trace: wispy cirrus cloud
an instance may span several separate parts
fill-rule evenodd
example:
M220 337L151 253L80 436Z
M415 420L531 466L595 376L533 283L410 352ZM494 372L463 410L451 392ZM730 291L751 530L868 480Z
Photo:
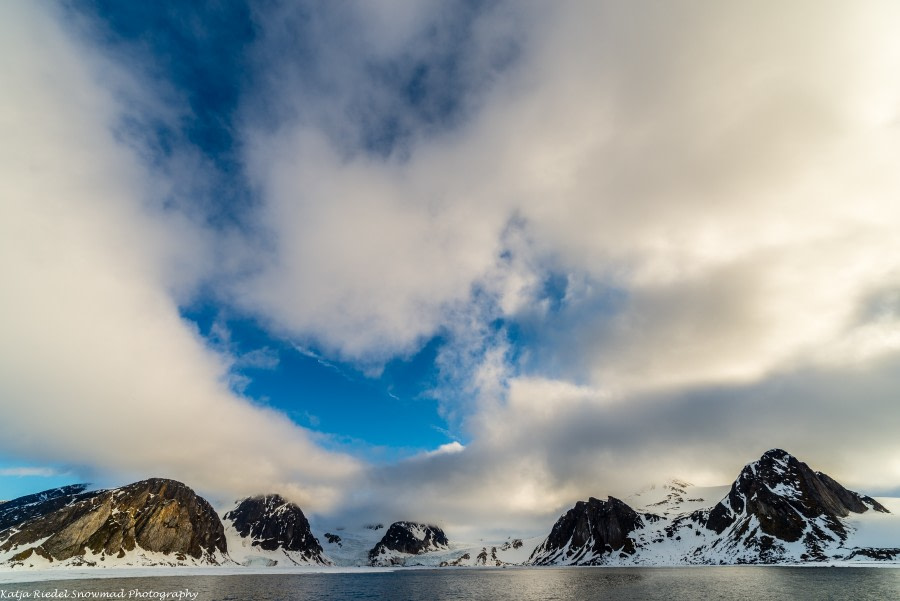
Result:
M71 473L66 470L61 470L56 468L40 467L30 467L24 466L22 467L12 467L0 468L0 476L7 477L52 477L64 475Z

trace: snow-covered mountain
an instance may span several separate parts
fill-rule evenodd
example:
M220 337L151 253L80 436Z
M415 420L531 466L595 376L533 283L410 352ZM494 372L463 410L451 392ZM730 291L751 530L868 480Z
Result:
M720 537L700 554L711 559L723 555L735 562L819 561L842 558L847 554L842 551L850 533L842 518L870 511L888 513L887 509L873 499L848 490L822 472L816 472L783 450L774 449L744 468L726 496L710 512L703 525Z
M88 484L74 484L25 496L9 501L5 501L0 508L0 533L10 527L51 512L66 506L80 499L80 495L86 491L89 486Z
M323 554L323 549L317 538L312 534L308 520L299 506L286 500L278 494L257 496L240 500L234 508L223 515L229 557L237 563L250 566L299 565L327 565L331 563Z
M227 561L225 539L222 525L210 504L185 485L172 480L155 478L114 489L85 492L85 484L66 487L11 501L3 506L0 534L0 563L12 567L127 565L132 566L161 565L216 565Z
M629 497L635 508L612 497L606 502L595 499L579 503L559 519L550 534L534 551L527 563L534 565L655 565L828 562L862 559L900 559L896 545L872 547L867 538L856 536L860 523L870 524L879 520L896 528L897 518L876 500L848 490L826 475L813 470L783 450L773 449L745 467L730 488L701 488L676 480Z
M331 523L327 524L320 524L313 525L313 531L321 543L324 550L324 556L336 566L345 567L359 567L369 565L368 553L375 547L385 534L386 529L383 523L351 524L342 523L336 524Z
M442 560L438 565L442 567L502 567L518 565L522 565L530 554L535 545L540 541L540 537L535 537L530 539L510 538L501 543L472 547L461 554L457 553L457 557L453 559Z
M511 565L692 565L752 563L812 563L900 562L900 499L876 499L853 492L782 450L774 449L743 468L731 486L699 487L678 479L645 489L621 500L612 497L578 502L558 519L546 537L469 542L453 541L437 526L408 521L396 522L387 527L377 522L357 526L310 524L300 507L273 493L244 499L217 515L209 503L181 482L156 478L109 490L89 490L87 485L73 485L0 503L0 568L171 566L366 566L503 567Z
M396 522L397 528L404 530L395 538L415 538L418 542L413 547L396 545L389 542L396 537L390 533L390 528L378 523L355 526L351 525L317 524L313 528L322 544L326 556L337 566L408 566L443 567L451 566L468 567L521 565L543 537L492 539L469 541L454 540L445 535L446 543L433 544L441 539L438 531L430 535L431 544L425 544L429 537L425 530L430 526L413 522ZM444 532L439 527L431 526L434 530ZM411 553L416 547L420 548L418 553ZM369 556L374 552L374 563Z
M593 565L602 561L605 557L614 553L623 558L635 554L635 539L631 536L635 531L645 528L645 519L649 522L657 521L659 517L646 514L643 518L630 507L618 499L610 497L605 502L592 497L586 502L580 501L557 521L548 537L536 548L529 559L529 563L536 565Z
M380 541L371 550L368 554L370 565L379 566L404 565L409 557L449 549L449 542L443 530L437 526L405 521L392 523Z

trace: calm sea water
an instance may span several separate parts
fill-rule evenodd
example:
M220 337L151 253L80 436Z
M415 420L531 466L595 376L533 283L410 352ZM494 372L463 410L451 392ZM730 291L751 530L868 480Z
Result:
M90 598L104 592L114 594L113 598L150 599L173 598L165 595L187 590L199 601L270 601L309 600L436 601L463 600L510 601L661 600L670 601L711 599L722 600L900 600L900 569L844 568L717 567L677 569L655 568L612 569L600 568L472 570L459 569L417 570L377 573L165 577L75 580L8 585L0 585L0 599L27 592L33 600L38 590L52 599Z

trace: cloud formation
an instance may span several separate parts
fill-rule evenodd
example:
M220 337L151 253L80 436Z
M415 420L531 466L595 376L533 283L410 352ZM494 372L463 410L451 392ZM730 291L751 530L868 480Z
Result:
M753 379L800 356L841 363L897 347L866 335L859 307L897 284L896 243L892 227L900 218L890 192L896 187L895 92L883 84L897 65L897 50L887 27L890 5L807 11L802 6L780 7L618 6L601 3L591 9L566 5L548 15L541 9L521 10L544 25L517 32L531 44L517 63L484 87L478 104L450 134L417 136L387 157L340 144L363 136L366 120L344 119L351 133L335 135L324 112L285 121L270 133L251 132L247 159L266 200L262 221L274 235L275 255L241 298L280 327L313 336L333 350L353 358L381 357L408 350L471 308L485 289L496 306L486 316L516 318L541 307L541 284L552 269L568 279L560 315L535 314L537 368L564 353L570 376L624 389ZM408 47L363 45L323 63L369 90L378 86L365 77L364 55L409 52ZM308 109L303 85L285 76L277 97L297 100L296 115ZM339 89L338 100L352 103L366 92ZM622 292L625 301L604 307L611 292ZM498 33L487 26L475 29L490 39ZM487 79L477 68L473 80Z
M22 467L0 468L0 476L25 477L52 477L66 474L67 473L57 469L44 467L29 467L26 466Z
M0 100L4 122L0 267L12 290L2 298L1 381L5 414L0 433L6 451L49 461L74 455L79 463L133 474L162 468L197 485L227 492L278 485L314 509L376 507L387 514L465 524L536 523L587 494L623 494L653 478L677 475L710 483L731 478L744 462L773 446L784 446L846 483L888 490L900 477L900 452L889 424L897 423L895 368L900 352L900 206L894 197L900 186L898 8L891 3L773 3L496 3L460 12L434 2L410 7L359 2L306 11L289 4L253 12L259 34L250 54L254 72L233 125L248 190L253 190L239 233L210 225L181 192L215 188L158 157L150 161L118 127L127 98L141 97L140 113L179 121L157 88L62 28L45 7L8 3L1 41L9 89ZM203 288L323 362L351 361L374 373L390 359L409 355L440 334L443 412L464 442L378 469L324 450L282 414L255 406L228 389L228 370L236 364L270 367L276 359L264 351L239 357L212 347L179 317L178 307ZM202 168L191 174L201 180L217 177Z
M249 148L266 200L265 220L280 245L277 257L253 284L252 306L289 330L310 334L338 353L363 359L404 351L421 339L453 323L462 341L470 331L496 352L473 353L468 390L479 397L466 422L473 442L458 455L420 458L389 471L385 481L423 488L437 507L485 513L488 499L505 499L498 511L542 511L600 487L625 489L621 470L644 474L691 465L716 452L724 461L709 468L723 478L767 447L781 445L822 458L823 467L851 465L829 450L836 437L858 462L845 478L864 472L873 432L892 458L898 453L876 417L893 414L885 363L897 355L900 320L894 294L900 284L897 140L898 89L891 82L900 58L892 28L898 21L897 8L881 2L863 6L636 4L599 3L593 6L523 7L522 55L484 90L477 106L451 134L415 137L401 153L348 152L317 120L291 120ZM485 319L514 322L529 345L515 357L496 341L483 341ZM547 295L545 283L556 274L566 283L558 300ZM889 467L871 485L888 486L897 470ZM836 407L854 407L852 420Z
M230 392L227 383L229 357L211 351L193 328L181 319L173 292L194 260L208 253L203 236L183 215L158 208L160 186L116 128L124 110L111 86L133 84L111 64L60 28L58 15L29 3L6 3L0 33L3 55L17 59L4 61L2 78L6 83L0 106L4 127L0 173L0 269L6 283L1 301L0 394L4 416L0 428L4 453L55 463L64 462L124 478L160 475L180 478L203 490L249 492L281 486L312 507L324 507L335 500L338 483L357 470L357 461L319 449L304 430L279 413L257 407Z

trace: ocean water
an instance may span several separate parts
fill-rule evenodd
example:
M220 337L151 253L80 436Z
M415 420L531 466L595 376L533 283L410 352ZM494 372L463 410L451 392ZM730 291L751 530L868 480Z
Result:
M660 600L670 601L714 599L719 600L900 600L900 569L882 568L742 567L608 569L601 568L400 570L392 572L148 577L53 581L0 585L0 599L188 599L194 601L277 601L300 600L442 601L459 600L513 601Z

